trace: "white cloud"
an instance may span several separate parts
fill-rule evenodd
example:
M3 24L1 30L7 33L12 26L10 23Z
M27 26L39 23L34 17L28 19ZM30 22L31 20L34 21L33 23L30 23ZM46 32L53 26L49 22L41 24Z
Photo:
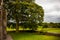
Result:
M37 4L42 6L45 11L45 14L44 21L49 22L60 22L59 19L60 21L60 0L36 0L36 2ZM51 19L53 20L50 20Z
M60 16L60 11L54 11L44 14L48 16L49 15L56 16Z

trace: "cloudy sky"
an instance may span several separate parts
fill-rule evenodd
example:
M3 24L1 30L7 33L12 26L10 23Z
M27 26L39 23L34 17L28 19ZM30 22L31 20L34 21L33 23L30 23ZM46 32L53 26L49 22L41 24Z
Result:
M37 4L42 6L45 12L44 15L45 13L44 18L44 22L59 22L60 24L60 0L36 0L36 2Z

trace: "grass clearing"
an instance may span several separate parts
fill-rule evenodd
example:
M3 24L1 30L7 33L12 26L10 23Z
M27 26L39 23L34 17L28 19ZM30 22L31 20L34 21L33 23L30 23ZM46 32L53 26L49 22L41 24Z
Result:
M60 37L54 36L43 35L39 35L31 33L25 33L17 32L19 33L13 32L9 32L11 33L7 33L11 35L14 40L60 40ZM42 31L43 30L49 32L53 32L60 33L60 28L42 28ZM7 28L7 31L15 31L16 29ZM39 30L40 32L41 28L38 28L38 32ZM19 30L24 30L21 28L19 28ZM25 30L30 30L28 29L27 29Z
M9 33L12 37L14 40L60 40L60 37L52 36L43 35L39 35L31 33L24 33L18 32L20 33L12 32L10 33Z

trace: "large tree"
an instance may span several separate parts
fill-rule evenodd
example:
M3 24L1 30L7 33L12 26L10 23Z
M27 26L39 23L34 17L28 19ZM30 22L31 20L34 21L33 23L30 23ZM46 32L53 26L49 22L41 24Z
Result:
M19 1L19 0L15 0L15 1L7 1L7 2L5 1L5 7L8 11L9 14L8 16L11 15L11 16L16 21L16 31L18 31L19 27L18 25L19 25L19 21L20 23L23 24L23 25L20 25L23 26L24 25L24 28L25 26L27 27L26 25L28 24L28 26L31 26L29 28L33 28L34 29L36 25L37 28L38 24L40 24L43 21L44 11L42 7L33 2L27 2L27 1ZM26 25L25 25L26 24Z
M37 28L39 24L40 25L42 23L44 14L44 11L42 7L34 3L29 3L27 4L23 3L22 9L23 7L22 12L23 10L23 14L22 17L23 15L22 21L25 23L22 23L23 28L32 28L33 30Z

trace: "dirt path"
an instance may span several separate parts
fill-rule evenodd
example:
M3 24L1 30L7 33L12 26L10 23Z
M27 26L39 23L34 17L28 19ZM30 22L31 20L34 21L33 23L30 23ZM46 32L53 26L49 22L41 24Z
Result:
M13 40L11 36L9 35L7 35L7 40Z

